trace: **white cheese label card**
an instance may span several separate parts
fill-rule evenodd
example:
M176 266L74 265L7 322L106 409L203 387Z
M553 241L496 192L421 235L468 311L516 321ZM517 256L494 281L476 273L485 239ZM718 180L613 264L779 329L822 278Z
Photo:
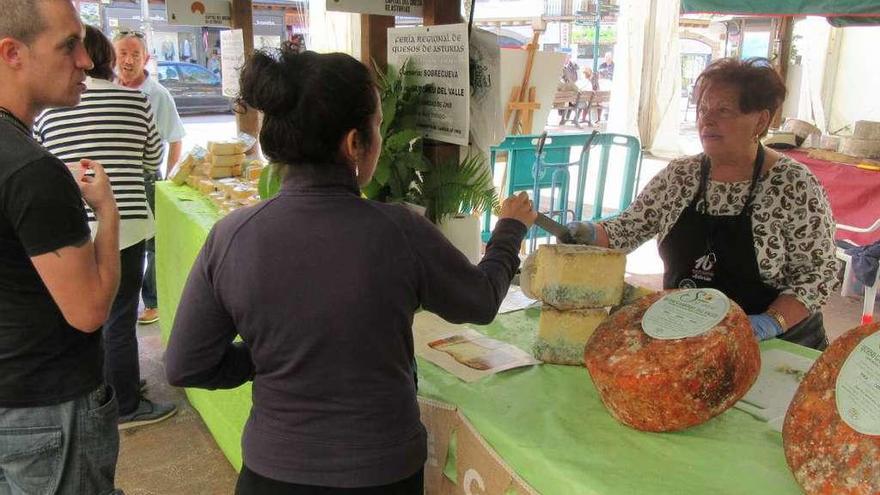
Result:
M880 435L880 333L875 333L863 339L851 353L844 363L837 378L836 387L836 403L839 415L847 425L860 433L868 435Z
M642 327L646 334L656 339L669 340L693 337L706 332L720 323L726 315L730 309L730 301L723 293L715 289L707 288L698 288L672 292L654 303L645 313L642 320Z

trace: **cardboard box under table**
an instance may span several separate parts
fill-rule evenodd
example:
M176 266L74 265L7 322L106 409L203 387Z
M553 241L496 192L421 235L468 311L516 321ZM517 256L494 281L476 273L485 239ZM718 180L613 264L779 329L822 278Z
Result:
M742 411L733 408L705 424L677 433L643 433L618 424L605 410L584 367L541 365L504 372L467 384L431 363L418 359L418 373L423 421L429 428L429 458L426 468L426 493L465 493L461 486L466 483L470 493L493 494L538 492L544 494L755 494L760 493L780 495L801 493L785 462L780 433ZM165 182L157 183L157 241L158 285L163 339L167 339L187 274L213 223L221 218L209 200L194 190ZM236 468L241 466L240 436L251 405L251 388L250 384L228 391L187 390L188 398L201 415L221 449ZM499 316L492 324L475 329L529 351L535 338L539 309L530 309ZM762 349L778 348L814 359L817 352L778 340L761 344Z

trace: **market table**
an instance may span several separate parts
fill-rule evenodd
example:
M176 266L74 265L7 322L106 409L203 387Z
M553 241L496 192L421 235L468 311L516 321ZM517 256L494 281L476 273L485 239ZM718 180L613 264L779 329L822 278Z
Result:
M769 494L780 495L801 493L785 462L780 434L746 413L734 408L705 424L677 433L644 433L619 425L605 410L584 368L552 365L534 366L500 373L473 383L464 383L432 363L418 359L419 395L454 405L507 466L539 493L548 494ZM157 265L162 334L166 342L187 274L218 213L206 198L190 188L157 182ZM217 391L189 389L185 391L230 462L237 468L241 468L240 433L250 410L250 383L233 390ZM534 339L540 310L530 309L499 316L491 325L476 328L493 337L529 350ZM780 348L811 358L819 353L782 341L763 342L762 349ZM434 456L446 460L445 471L455 478L455 442L450 443L449 452L434 452Z
M810 157L807 151L799 150L787 150L785 154L805 165L812 171L828 194L833 216L836 223L864 228L872 225L880 216L880 172L860 169L852 165ZM847 239L859 245L866 245L880 240L880 231L871 233L862 234L843 231L839 231L837 237L841 239Z

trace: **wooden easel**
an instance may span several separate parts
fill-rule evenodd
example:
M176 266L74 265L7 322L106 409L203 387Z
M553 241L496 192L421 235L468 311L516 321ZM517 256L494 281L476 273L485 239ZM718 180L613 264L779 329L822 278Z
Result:
M532 132L533 115L535 110L540 109L540 103L536 102L536 90L534 86L529 86L531 73L540 35L543 30L536 28L533 33L533 38L526 48L527 52L527 61L521 85L513 87L505 112L505 129L510 129L510 134L528 134ZM513 118L512 123L510 118L512 114Z
M536 102L536 88L529 85L536 52L540 35L544 30L544 26L535 26L531 42L526 46L527 58L525 70L522 80L521 85L513 87L504 114L505 129L510 129L510 135L530 134L532 130L534 111L540 108L540 103ZM509 163L510 155L504 165L501 184L506 185L511 164ZM502 200L506 194L506 186L503 186L499 195ZM520 248L520 252L525 254L525 241L523 241Z
M533 115L535 110L540 109L540 103L536 102L536 90L534 86L529 86L530 78L538 45L539 36L544 29L543 25L534 27L532 40L527 46L527 61L521 85L513 87L504 114L505 130L510 129L510 135L527 134L532 132ZM509 165L505 160L501 184L507 184ZM499 196L503 200L506 193L506 187L502 187ZM513 117L511 125L511 115Z

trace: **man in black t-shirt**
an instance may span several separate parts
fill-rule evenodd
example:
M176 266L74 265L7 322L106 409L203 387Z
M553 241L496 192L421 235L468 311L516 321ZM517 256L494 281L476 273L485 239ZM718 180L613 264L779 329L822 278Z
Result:
M118 442L116 401L112 390L103 384L101 326L107 315L119 284L118 213L107 176L99 163L86 160L69 168L35 142L30 129L36 116L48 107L77 105L84 89L85 70L93 65L83 46L83 27L70 0L0 0L0 131L0 432L0 493L98 494L113 491ZM94 210L100 224L93 242L90 236L83 200Z

